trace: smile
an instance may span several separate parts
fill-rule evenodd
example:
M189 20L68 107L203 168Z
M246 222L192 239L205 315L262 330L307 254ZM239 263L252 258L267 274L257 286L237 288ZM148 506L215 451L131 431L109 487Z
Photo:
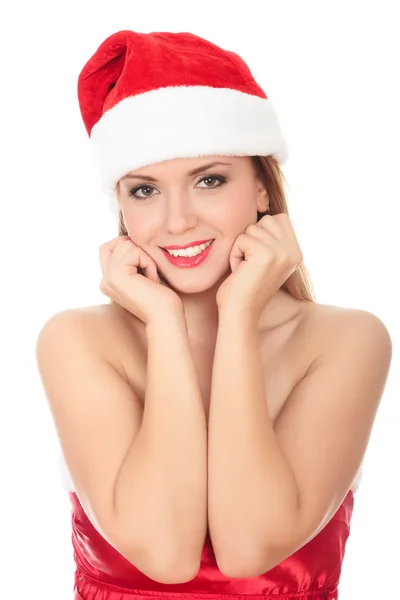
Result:
M178 256L191 257L198 255L202 252L211 244L213 240L211 240L202 244L179 249L166 249L169 254L176 257Z
M195 267L202 263L208 256L212 248L213 240L210 240L202 244L178 249L161 249L170 263L178 267L182 268Z

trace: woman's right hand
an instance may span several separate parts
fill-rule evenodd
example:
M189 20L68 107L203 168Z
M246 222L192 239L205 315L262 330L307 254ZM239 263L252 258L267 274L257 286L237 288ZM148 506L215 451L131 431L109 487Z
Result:
M116 302L143 321L146 325L155 319L166 313L183 312L183 306L180 297L171 289L160 284L156 264L152 258L141 248L135 245L129 236L123 235L101 245L99 249L99 256L103 275L100 285L101 292ZM144 274L137 272L140 268Z

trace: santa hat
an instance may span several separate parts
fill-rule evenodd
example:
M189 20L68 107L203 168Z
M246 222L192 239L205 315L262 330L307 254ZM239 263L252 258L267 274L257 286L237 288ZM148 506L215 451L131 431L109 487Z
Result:
M81 113L100 172L102 189L114 197L116 183L127 172L153 163L169 159L213 155L261 156L272 155L281 164L289 157L286 144L282 136L276 111L264 92L254 79L248 67L241 57L191 33L152 32L145 33L123 30L108 37L84 66L78 78L78 96Z

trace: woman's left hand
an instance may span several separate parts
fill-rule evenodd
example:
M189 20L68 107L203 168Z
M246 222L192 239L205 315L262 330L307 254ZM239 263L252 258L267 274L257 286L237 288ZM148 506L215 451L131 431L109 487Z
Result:
M232 272L218 289L216 299L219 311L228 309L238 313L250 315L255 319L259 318L265 305L300 264L303 258L297 239L287 214L280 213L275 215L267 215L255 224L248 226L244 233L239 235L235 241L230 254L230 264Z

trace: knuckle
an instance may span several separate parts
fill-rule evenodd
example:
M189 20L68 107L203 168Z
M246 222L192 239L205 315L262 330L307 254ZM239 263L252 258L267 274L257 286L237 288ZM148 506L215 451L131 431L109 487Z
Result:
M255 232L260 228L255 224L250 224L246 229L246 233L247 233L251 234Z

